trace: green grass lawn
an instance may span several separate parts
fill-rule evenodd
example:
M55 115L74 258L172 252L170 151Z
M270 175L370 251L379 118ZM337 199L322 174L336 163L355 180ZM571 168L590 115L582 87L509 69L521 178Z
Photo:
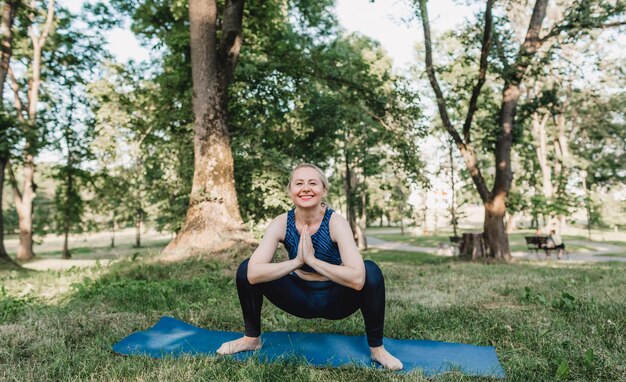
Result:
M242 331L243 325L233 277L237 262L195 259L177 263L161 264L150 262L149 255L117 262L108 267L41 272L27 271L0 271L0 378L4 381L286 381L416 381L427 380L418 374L406 376L379 370L355 368L315 368L300 364L261 364L253 360L242 363L222 357L209 357L154 360L142 357L122 357L111 353L111 345L130 333L151 326L163 315L169 315L203 327L218 330ZM485 264L461 262L428 254L369 250L363 257L375 260L385 272L387 291L385 336L395 338L425 339L495 346L510 381L624 381L626 374L626 264L571 265L522 262L507 264ZM304 320L289 315L266 303L263 309L263 326L266 331L327 332L361 336L364 331L360 313L342 321ZM444 381L473 381L490 380L450 374L437 379Z
M436 248L439 243L450 243L449 236L452 236L452 233L424 236L413 235L407 231L404 235L397 233L378 233L374 229L370 235L386 241L399 242L404 242L416 246ZM569 236L565 235L563 239L569 253L574 254L595 251L600 245L607 244L620 247L626 251L626 242L612 241L614 242L598 242L588 241L585 237L579 236ZM521 251L523 252L528 251L524 237L534 234L531 232L514 233L509 235L509 241L510 247L513 252Z

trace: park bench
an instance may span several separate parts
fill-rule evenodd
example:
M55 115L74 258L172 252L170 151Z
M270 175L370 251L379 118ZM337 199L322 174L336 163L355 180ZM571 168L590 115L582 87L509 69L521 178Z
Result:
M534 251L538 254L538 250L544 250L547 258L550 254L550 251L557 251L557 249L552 247L548 247L548 242L549 236L526 236L525 239L528 249Z

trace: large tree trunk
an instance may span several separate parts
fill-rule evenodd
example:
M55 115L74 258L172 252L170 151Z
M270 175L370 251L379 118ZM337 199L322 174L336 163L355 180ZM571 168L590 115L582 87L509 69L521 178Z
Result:
M485 204L484 235L489 252L490 257L503 260L508 260L511 258L508 238L505 227L504 220L506 209L503 196L502 198L497 198Z
M163 251L169 254L178 254L199 251L209 251L222 242L245 237L235 189L234 169L228 124L228 89L240 50L243 12L243 0L230 0L226 2L221 19L221 39L217 39L218 9L216 0L189 0L191 62L192 66L194 129L194 173L189 207L183 227L176 237Z

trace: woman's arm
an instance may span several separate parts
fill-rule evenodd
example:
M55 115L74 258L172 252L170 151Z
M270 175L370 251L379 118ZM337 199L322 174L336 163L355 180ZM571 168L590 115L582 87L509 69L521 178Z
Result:
M298 254L296 258L276 263L271 263L279 242L283 238L286 227L286 214L283 214L272 221L267 228L260 244L254 252L249 261L247 277L249 282L253 284L272 281L282 277L299 268L303 265L304 261L302 255L301 247L298 248Z
M315 257L308 227L305 227L302 237L304 262L322 275L337 283L356 290L362 290L365 280L365 267L361 256L354 242L352 231L347 221L342 217L336 214L332 214L329 224L330 224L331 237L338 245L340 254L342 261L342 265L336 265L320 260Z

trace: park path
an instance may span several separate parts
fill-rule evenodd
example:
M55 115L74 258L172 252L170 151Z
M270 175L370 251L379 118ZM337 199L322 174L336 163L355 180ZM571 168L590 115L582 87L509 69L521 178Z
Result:
M39 258L24 264L23 267L38 270L65 270L73 268L91 267L97 265L106 266L116 260L111 258L105 259L89 259L83 258L77 259ZM626 257L601 256L613 253L620 253L624 251L622 247L611 244L599 242L592 242L596 247L595 251L578 252L558 261L570 263L604 262L609 261L626 262ZM369 247L378 249L428 253L440 256L453 256L452 252L446 243L440 247L430 247L416 246L401 242L392 242L383 240L372 236L367 237ZM522 251L517 251L512 253L513 258L532 260L546 260L544 252L540 250L538 253ZM387 233L392 234L401 232L396 228L387 228L383 229L377 229L376 233L380 234ZM567 243L589 247L591 242L576 240L569 240ZM109 237L103 237L101 242L105 243ZM553 254L550 259L557 259Z
M97 266L99 264L102 266L108 266L114 259L68 259L46 258L43 259L36 259L23 264L22 267L34 270L44 271L45 270L52 270L56 271L61 270L66 270L74 268L81 268Z
M607 254L624 252L622 247L606 243L594 243L597 247L596 251L580 252L566 256L558 261L569 263L604 262L611 261L626 262L626 257L601 256ZM368 246L372 248L390 250L394 250L412 252L420 252L443 256L453 256L447 246L447 242L442 248L425 247L415 246L401 242L391 242L376 238L372 236L367 236ZM514 258L533 260L546 260L546 256L542 250L537 253L522 251L511 252ZM399 233L399 229L388 228L383 230L377 230L376 233L384 233L386 234ZM584 241L570 240L569 243L588 247L591 243ZM552 254L551 259L556 259L556 255Z
M437 248L427 247L415 246L401 242L391 242L376 238L377 237L367 236L367 242L369 247L380 249L391 250L396 250L412 252L422 252L434 254L437 254Z

